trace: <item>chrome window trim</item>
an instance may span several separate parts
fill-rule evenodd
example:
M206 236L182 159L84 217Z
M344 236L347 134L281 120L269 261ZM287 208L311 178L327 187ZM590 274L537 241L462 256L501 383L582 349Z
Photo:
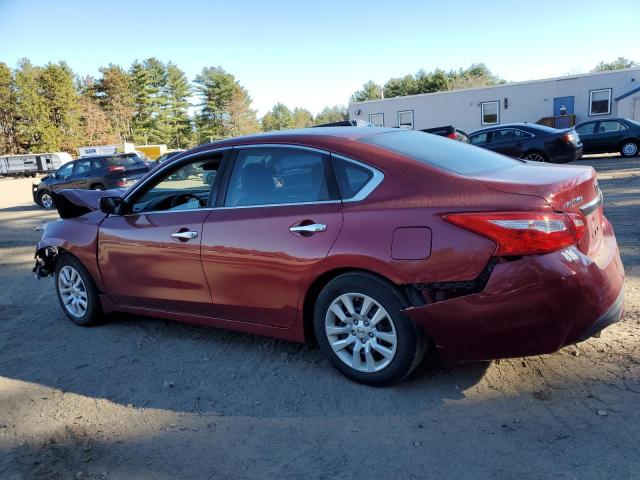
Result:
M286 148L307 150L325 155L358 165L371 171L373 176L358 192L353 198L323 201L268 204L233 206L206 207L194 209L133 212L118 216L127 216L149 214L165 214L183 212L254 208L280 207L340 203L350 203L364 200L384 181L384 173L376 168L357 160L319 148L293 144L252 144L228 146L191 154L181 158L178 162L192 158L218 153L233 149L279 148ZM165 171L171 169L171 165L159 167L158 172L141 183L136 184L123 198L126 202L136 191L159 176Z
M173 168L174 167L173 163L181 163L185 160L223 152L231 149L234 147L226 146L204 151L196 152L185 156L176 161L172 161L166 165L158 167L158 171L151 170L153 171L153 175L141 182L136 183L126 194L122 199L126 202L133 195L144 186L151 182L164 172Z
M372 178L357 192L355 196L348 199L342 199L342 203L350 203L364 200L381 184L384 179L384 173L376 168L364 163L339 154L331 153L332 157L351 163L370 170L373 174Z
M151 211L133 212L122 215L113 215L116 216L122 216L124 217L136 215L159 214L163 214L200 211L211 211L235 209L258 208L276 207L297 206L323 204L339 204L343 202L340 200L331 200L327 201L303 202L273 204L253 205L231 206L208 207L179 210L169 210Z

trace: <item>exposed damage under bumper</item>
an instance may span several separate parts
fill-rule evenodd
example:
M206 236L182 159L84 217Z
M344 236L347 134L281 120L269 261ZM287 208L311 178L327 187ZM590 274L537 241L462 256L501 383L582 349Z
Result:
M49 276L54 273L59 251L57 247L53 246L47 246L37 250L35 256L36 261L33 270L36 279Z

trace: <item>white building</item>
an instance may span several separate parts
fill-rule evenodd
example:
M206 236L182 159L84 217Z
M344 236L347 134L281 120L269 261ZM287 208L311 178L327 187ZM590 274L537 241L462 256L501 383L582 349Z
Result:
M349 107L349 118L364 120L380 126L420 129L451 125L469 132L476 130L484 126L517 122L537 122L545 118L547 124L560 128L594 118L622 117L640 120L640 68L633 68L506 84L488 87L423 94L353 103Z

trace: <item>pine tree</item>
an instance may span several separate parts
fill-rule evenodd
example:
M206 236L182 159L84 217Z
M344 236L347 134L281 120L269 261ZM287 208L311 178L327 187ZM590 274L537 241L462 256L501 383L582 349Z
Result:
M240 134L250 133L257 130L257 123L254 111L250 108L251 100L246 91L235 79L236 78L220 67L206 67L195 79L195 89L200 101L199 106L200 110L196 117L196 125L199 142L204 142Z
M175 148L186 148L191 144L193 133L192 123L189 117L188 110L190 106L189 99L191 92L191 87L187 78L183 71L178 68L174 63L168 62L166 69L166 84L165 93L166 99L165 120L168 124L164 129L167 135L166 143Z
M19 150L26 152L33 152L56 151L58 146L57 133L54 126L50 123L48 109L40 87L39 80L42 69L32 65L28 59L23 59L18 62L18 67L15 73L16 101L16 137Z
M348 120L348 113L347 108L343 106L336 105L332 107L326 107L316 116L315 121L316 125L341 121Z
M264 115L261 122L263 131L269 131L289 129L294 128L295 122L293 112L285 105L281 103L277 103L271 110Z
M16 88L13 73L9 67L4 63L0 62L0 154L5 153L18 153L18 148L16 134Z
M314 125L314 121L313 116L311 112L305 109L296 107L293 111L293 128L305 128L310 127Z
M127 141L131 141L133 137L132 126L132 121L134 113L134 98L131 86L132 81L129 74L118 65L109 64L108 67L100 69L101 77L95 84L93 88L100 107L106 114L111 124L113 131L117 138L117 143L123 143Z
M70 151L76 148L81 141L80 124L79 98L74 85L74 74L66 63L62 62L58 64L47 64L40 72L38 79L42 96L45 101L49 121L55 130L55 150L65 150Z

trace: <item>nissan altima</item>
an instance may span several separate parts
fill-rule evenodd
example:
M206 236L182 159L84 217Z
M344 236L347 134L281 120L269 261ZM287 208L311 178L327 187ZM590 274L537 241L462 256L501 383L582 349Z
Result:
M128 190L67 190L52 193L61 219L46 224L36 251L36 277L52 276L61 308L71 321L82 326L96 325L111 312L138 314L271 336L298 342L315 341L334 366L353 380L374 385L387 385L402 380L419 364L428 348L435 350L444 364L548 353L593 336L622 317L624 272L613 230L603 213L603 198L592 167L562 166L510 158L478 147L421 132L371 127L327 127L255 135L219 141L180 154L154 169Z

